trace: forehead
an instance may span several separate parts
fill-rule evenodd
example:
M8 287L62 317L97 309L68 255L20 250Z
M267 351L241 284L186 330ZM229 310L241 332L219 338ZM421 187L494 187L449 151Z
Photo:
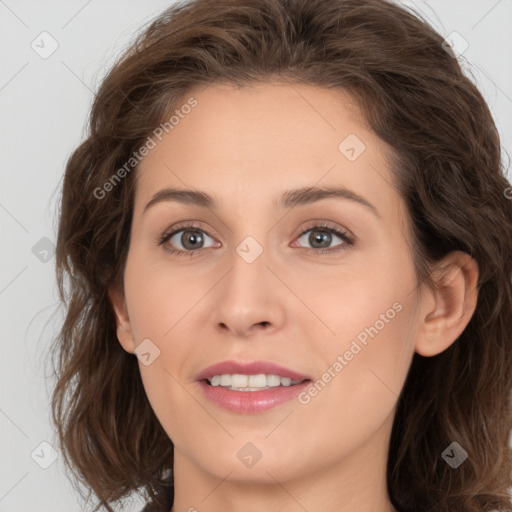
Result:
M371 131L365 127L362 116L354 99L346 93L310 85L277 83L271 82L241 87L217 84L195 89L185 98L193 96L198 104L180 122L173 130L176 143L185 144L184 149L193 149L201 141L201 152L213 152L224 159L246 156L244 160L267 160L272 157L286 157L290 160L306 155L310 157L316 153L337 155L339 142L348 129L356 130L363 139L371 135Z
M135 209L140 211L157 191L166 187L192 188L206 191L223 202L246 204L256 197L274 204L279 191L308 186L345 186L363 195L384 209L395 206L399 198L392 185L392 177L387 157L391 154L389 147L367 127L356 102L347 92L308 85L276 83L254 84L241 88L231 85L216 84L191 90L174 109L176 122L161 138L139 165ZM197 102L193 108L181 108L191 97Z

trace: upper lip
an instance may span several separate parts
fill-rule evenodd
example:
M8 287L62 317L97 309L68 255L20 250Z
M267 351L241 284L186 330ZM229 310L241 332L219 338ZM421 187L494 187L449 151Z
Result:
M268 361L239 362L235 361L224 361L208 367L203 370L196 376L196 380L200 381L206 379L210 380L214 375L231 374L237 374L254 375L258 374L275 375L282 377L287 377L293 380L312 380L309 376L300 374L287 368Z

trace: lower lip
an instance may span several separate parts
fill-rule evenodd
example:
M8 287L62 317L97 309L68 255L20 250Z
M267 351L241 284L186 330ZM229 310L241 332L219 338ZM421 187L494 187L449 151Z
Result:
M265 411L277 406L294 398L309 385L312 381L305 381L299 384L292 386L281 386L259 391L235 391L219 386L211 386L204 380L199 382L200 387L207 398L220 407L230 411L245 414L251 414Z

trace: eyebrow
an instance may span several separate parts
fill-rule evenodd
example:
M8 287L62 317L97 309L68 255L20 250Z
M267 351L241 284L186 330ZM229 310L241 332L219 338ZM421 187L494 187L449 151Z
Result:
M376 207L363 197L351 190L342 186L336 187L305 187L286 191L282 196L279 201L275 200L273 203L276 208L281 208L290 209L297 206L311 204L318 201L329 198L334 198L348 200L360 204L380 218L380 215ZM156 204L162 202L177 202L214 210L218 209L219 204L217 200L213 197L204 192L186 189L166 188L155 193L151 199L146 205L143 213Z

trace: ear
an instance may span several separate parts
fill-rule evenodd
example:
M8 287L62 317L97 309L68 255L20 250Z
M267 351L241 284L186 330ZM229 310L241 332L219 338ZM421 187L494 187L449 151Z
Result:
M109 287L108 295L114 311L116 319L116 326L117 336L120 343L125 350L130 353L134 353L135 345L131 325L129 318L124 294L116 285Z
M479 272L477 262L468 254L461 251L453 251L438 265L434 271L435 290L429 290L421 314L422 323L415 347L417 353L427 358L441 353L455 342L469 322L476 308L478 293L477 287Z

